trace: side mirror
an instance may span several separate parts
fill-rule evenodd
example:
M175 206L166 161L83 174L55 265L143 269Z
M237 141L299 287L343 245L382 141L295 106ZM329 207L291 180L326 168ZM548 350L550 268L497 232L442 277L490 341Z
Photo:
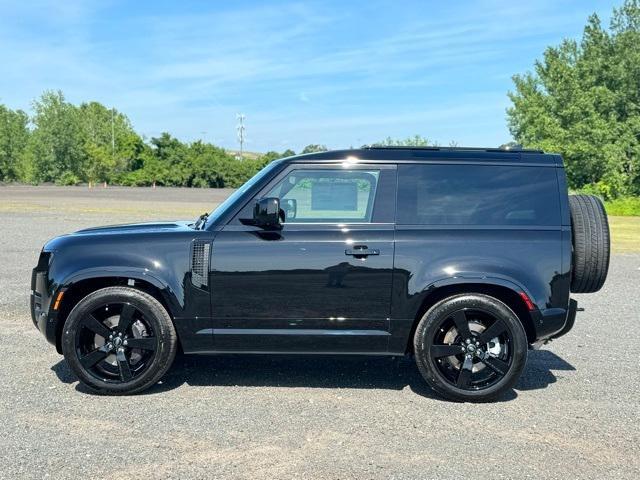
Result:
M245 219L241 220L243 224L254 225L266 229L281 229L282 225L280 219L280 200L276 197L261 198L255 203L253 214L253 219Z

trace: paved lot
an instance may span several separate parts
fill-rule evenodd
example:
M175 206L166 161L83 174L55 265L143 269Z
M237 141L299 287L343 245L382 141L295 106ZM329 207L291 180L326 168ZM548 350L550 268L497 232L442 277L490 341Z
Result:
M640 309L640 255L614 255L609 279L602 292L577 298L586 311L580 314L574 331L540 351L532 352L521 382L502 402L485 405L457 404L440 401L423 383L413 363L388 359L255 357L245 356L179 359L162 382L144 395L117 398L94 396L80 386L62 359L32 326L28 311L29 275L42 243L54 235L91 225L157 218L195 217L229 192L173 189L105 190L0 188L0 478L232 478L640 478L640 376L638 372Z

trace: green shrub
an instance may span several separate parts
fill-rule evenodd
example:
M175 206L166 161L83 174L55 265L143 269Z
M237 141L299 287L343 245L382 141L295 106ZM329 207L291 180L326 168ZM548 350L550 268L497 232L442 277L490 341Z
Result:
M622 197L605 202L605 207L609 216L640 216L640 197Z
M66 171L54 182L58 185L69 186L74 186L80 184L81 182L80 178L73 173L68 171Z

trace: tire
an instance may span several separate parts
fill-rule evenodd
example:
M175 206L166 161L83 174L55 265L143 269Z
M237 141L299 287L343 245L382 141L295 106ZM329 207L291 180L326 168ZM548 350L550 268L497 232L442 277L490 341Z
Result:
M607 217L603 204L598 197L591 195L569 195L569 202L571 215L573 247L572 266L571 291L575 293L593 293L601 289L607 277L610 257L610 235Z
M160 302L149 294L127 287L108 287L89 294L75 305L65 322L62 334L62 351L69 365L82 383L101 394L116 395L139 393L157 383L173 363L178 345L177 336L170 316Z
M457 295L444 299L429 309L420 320L414 336L414 349L417 366L424 379L438 394L447 399L460 402L486 402L496 400L515 385L526 363L528 343L523 326L514 312L506 305L495 298L482 294L470 293ZM468 328L465 334L464 325Z

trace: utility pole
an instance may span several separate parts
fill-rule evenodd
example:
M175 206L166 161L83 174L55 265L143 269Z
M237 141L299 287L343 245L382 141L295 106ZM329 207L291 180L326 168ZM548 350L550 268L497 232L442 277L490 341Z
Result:
M244 125L245 115L241 113L237 115L238 122L237 129L237 134L240 146L239 160L243 160L243 147L245 139L245 127Z

